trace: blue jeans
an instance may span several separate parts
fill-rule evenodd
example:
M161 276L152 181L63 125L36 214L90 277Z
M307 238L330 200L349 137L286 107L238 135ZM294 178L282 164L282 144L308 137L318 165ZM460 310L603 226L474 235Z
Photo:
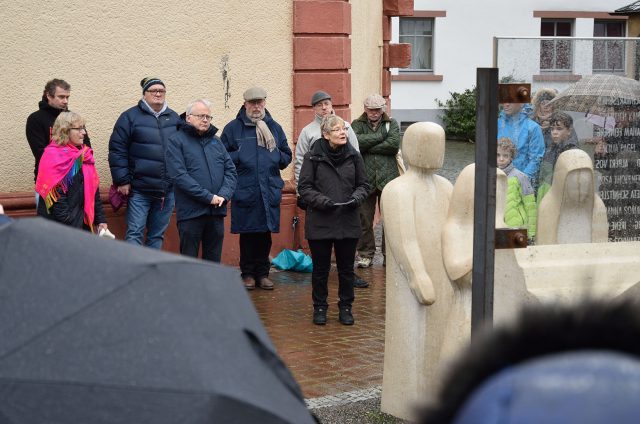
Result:
M143 245L145 227L147 231L145 245L152 248L161 249L165 231L167 229L174 207L174 195L173 191L167 193L165 197L161 198L149 195L133 190L128 199L127 214L127 228L125 236L125 240L132 244Z

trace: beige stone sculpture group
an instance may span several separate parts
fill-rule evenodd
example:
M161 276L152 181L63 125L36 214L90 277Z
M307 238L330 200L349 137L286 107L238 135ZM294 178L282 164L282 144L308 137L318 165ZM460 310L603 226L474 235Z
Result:
M386 320L382 402L382 411L407 420L413 420L416 406L423 404L435 394L442 373L461 347L469 343L471 320L471 284L473 249L473 202L475 169L473 163L462 170L454 185L436 173L443 164L445 148L445 131L436 123L420 122L410 126L403 135L402 150L407 172L389 183L382 193L381 208L385 226L387 263L386 272ZM640 268L640 249L630 249L627 243L594 243L607 241L608 226L604 204L595 193L593 167L590 156L575 148L564 153L558 158L552 187L541 202L538 215L537 245L521 249L497 250L495 264L494 323L509 321L524 303L579 300L586 294L613 296L637 296L637 278ZM503 219L507 181L506 174L497 169L496 228L505 227ZM609 274L603 270L606 261L624 264Z

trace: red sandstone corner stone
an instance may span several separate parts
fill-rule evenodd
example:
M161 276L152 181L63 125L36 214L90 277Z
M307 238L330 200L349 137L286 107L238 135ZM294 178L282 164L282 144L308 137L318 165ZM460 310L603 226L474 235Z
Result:
M334 108L335 114L344 120L348 122L351 122L351 109L348 107L335 107L334 105Z
M393 44L394 43L388 45L388 56L386 62L388 62L388 65L384 65L385 67L394 68L406 68L410 66L411 60L411 44L407 43L403 43Z
M382 71L382 89L381 96L386 97L390 96L391 92L391 75L390 70L386 69ZM390 109L389 105L387 105L387 108Z
M303 1L298 0L293 3L294 10L293 34L345 34L347 35L351 33L351 6L348 2L340 1L311 1L307 0Z
M295 37L293 41L293 66L295 70L346 69L351 68L351 39L344 37Z
M392 28L391 17L382 15L382 26L383 38L383 42L388 42L390 41L392 36L391 31Z
M414 12L414 0L383 0L383 14L387 16L412 16Z
M300 133L304 127L308 124L313 120L315 115L313 109L306 109L296 108L294 112L294 126L293 133L295 138L294 141L296 144Z
M339 71L337 72L315 72L295 73L293 77L293 94L294 106L310 106L309 102L314 92L318 90L323 90L331 94L333 104L340 105L345 105L350 103L351 93L351 75L346 71Z

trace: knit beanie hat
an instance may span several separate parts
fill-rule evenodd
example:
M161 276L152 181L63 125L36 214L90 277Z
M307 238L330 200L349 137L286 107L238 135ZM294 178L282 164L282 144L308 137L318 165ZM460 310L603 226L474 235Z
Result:
M163 86L165 86L165 84L159 78L147 77L143 79L142 79L140 83L140 84L142 88L143 95L147 90L148 88L154 85L159 84Z

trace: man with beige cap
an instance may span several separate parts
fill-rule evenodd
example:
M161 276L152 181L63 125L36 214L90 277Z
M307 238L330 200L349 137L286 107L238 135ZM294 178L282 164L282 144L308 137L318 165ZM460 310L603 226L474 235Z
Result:
M361 154L364 160L366 175L373 190L361 206L360 213L363 233L359 241L357 266L363 268L371 266L376 247L373 229L373 223L377 201L379 203L382 191L388 182L399 176L396 158L401 140L398 122L394 119L389 117L386 112L386 100L379 94L372 94L364 100L364 113L352 122L353 129L357 135ZM383 256L385 253L384 232L381 245Z
M251 290L257 286L266 290L274 289L273 282L268 278L270 266L269 255L272 243L271 232L279 232L281 199L284 182L280 175L280 170L285 169L291 161L292 155L283 129L271 116L266 107L267 92L261 87L251 87L243 93L244 102L235 119L228 123L222 132L221 139L236 167L237 175L237 186L231 201L231 233L239 234L241 275L246 289Z

